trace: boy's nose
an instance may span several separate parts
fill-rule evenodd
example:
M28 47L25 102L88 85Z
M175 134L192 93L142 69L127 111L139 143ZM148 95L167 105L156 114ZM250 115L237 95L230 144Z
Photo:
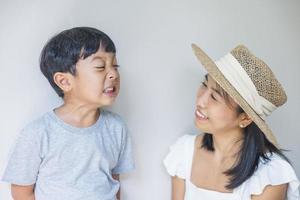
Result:
M109 79L115 79L119 77L119 74L117 70L113 67L109 69L108 74L109 75L107 75Z

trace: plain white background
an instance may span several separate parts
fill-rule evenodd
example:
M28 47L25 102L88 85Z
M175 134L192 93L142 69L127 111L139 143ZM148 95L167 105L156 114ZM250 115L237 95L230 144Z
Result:
M114 40L118 51L117 56L119 60L122 82L121 94L112 109L121 114L127 123L133 137L136 162L136 170L122 178L122 200L161 200L170 199L170 179L163 167L162 161L170 146L180 135L188 133L197 133L193 123L195 104L195 94L205 72L195 58L189 45L194 42L201 46L214 60L224 55L238 44L242 43L269 64L287 92L288 103L274 112L268 119L269 124L283 147L290 150L287 154L293 163L298 177L300 176L300 138L299 134L300 92L299 65L300 39L300 0L229 0L225 1L217 0L154 0L150 1L132 0L113 0L109 1L93 0L52 0L46 1L30 0L24 1L0 0L0 84L1 88L0 119L0 174L3 173L11 147L20 129L26 124L61 103L61 102L40 72L38 64L39 54L46 41L53 35L64 29L76 26L92 26L104 31ZM0 200L11 200L8 185L0 181Z

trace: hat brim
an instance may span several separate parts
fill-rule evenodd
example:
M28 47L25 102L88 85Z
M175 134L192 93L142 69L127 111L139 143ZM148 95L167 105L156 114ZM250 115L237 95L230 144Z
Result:
M197 58L203 66L207 71L208 73L228 94L245 112L255 123L261 130L269 141L279 149L279 145L274 135L271 130L266 123L252 108L237 91L224 76L218 68L213 60L208 56L206 54L203 50L196 45L192 43L192 48Z

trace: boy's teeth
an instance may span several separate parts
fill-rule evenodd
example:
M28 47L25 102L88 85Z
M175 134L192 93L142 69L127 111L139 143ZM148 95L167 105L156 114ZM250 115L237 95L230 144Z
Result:
M108 88L107 88L103 91L106 92L111 92L115 89L112 87Z

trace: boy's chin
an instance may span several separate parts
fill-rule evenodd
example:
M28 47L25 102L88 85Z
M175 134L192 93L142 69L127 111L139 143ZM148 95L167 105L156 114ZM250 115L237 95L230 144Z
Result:
M110 99L101 100L103 101L99 102L99 107L105 106L109 106L113 105L114 101L115 103L116 98L108 98Z

